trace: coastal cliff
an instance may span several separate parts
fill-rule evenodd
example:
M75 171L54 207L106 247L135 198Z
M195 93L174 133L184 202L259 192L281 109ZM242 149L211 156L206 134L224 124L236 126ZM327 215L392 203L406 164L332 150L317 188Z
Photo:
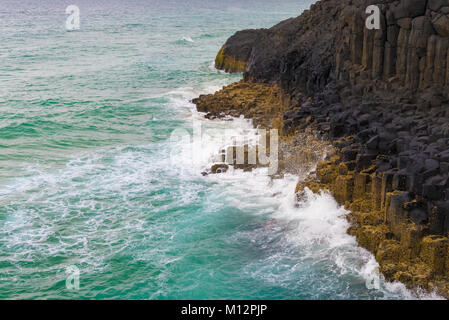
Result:
M216 58L216 67L231 72L244 72L243 80L212 95L201 96L194 100L199 110L207 113L209 117L219 117L225 114L253 118L256 126L279 129L284 146L280 171L293 171L296 164L319 159L324 149L329 154L306 180L299 182L296 191L299 198L306 187L315 192L329 190L338 202L351 211L348 217L352 227L347 232L356 236L359 244L374 254L386 279L401 281L411 288L421 287L449 297L449 29L449 0L322 0L313 5L299 17L286 20L268 29L238 31L224 44ZM370 30L365 27L366 7L377 4L380 9L380 30ZM304 136L311 137L306 144Z

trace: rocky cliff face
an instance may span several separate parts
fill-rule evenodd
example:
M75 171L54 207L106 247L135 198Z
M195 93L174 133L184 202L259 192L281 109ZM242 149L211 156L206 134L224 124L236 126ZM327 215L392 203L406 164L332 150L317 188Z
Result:
M352 224L349 232L357 237L359 244L374 253L387 280L401 280L410 287L420 286L430 290L435 289L449 298L449 0L321 0L299 17L286 20L269 29L239 31L226 42L217 57L216 67L233 72L244 71L244 80L242 84L227 88L213 96L203 96L195 101L201 111L239 115L263 119L262 124L280 129L284 140L298 144L302 141L295 138L307 131L316 138L325 140L332 144L338 152L319 165L315 174L297 186L298 197L306 186L313 190L326 189L333 193L338 202L346 206L352 212L348 217ZM273 86L282 98L279 107L273 106L273 100L263 102L262 94L246 104L246 96L254 97L254 86ZM381 29L369 30L365 27L366 7L377 4L381 11ZM264 87L256 92L272 92ZM290 148L290 155L300 149Z
M449 0L322 0L313 5L299 17L286 20L269 29L239 31L226 42L217 60L217 67L233 71L245 71L245 79L261 82L278 82L289 94L296 91L312 93L322 89L333 80L348 82L354 86L367 84L368 79L372 85L375 79L384 82L378 86L401 86L412 89L449 86L449 65L448 61L449 39ZM365 27L366 9L371 4L377 4L381 10L381 30L369 30ZM227 59L239 61L247 63L246 68L234 68L230 65L223 67L222 61Z

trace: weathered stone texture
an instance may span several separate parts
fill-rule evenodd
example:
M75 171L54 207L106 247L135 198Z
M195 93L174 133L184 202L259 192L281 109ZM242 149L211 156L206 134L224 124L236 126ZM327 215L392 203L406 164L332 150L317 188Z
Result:
M337 201L352 211L348 218L351 223L349 233L356 236L359 244L374 253L387 280L400 280L410 287L421 286L449 297L449 28L449 0L377 0L381 10L381 30L367 30L364 23L366 6L373 4L368 0L322 0L313 5L299 17L286 20L271 28L239 32L228 40L217 57L216 66L221 69L244 72L244 81L228 87L214 95L200 97L194 101L200 110L208 113L208 117L218 117L227 114L254 118L256 125L280 129L282 139L299 144L299 137L306 133L332 143L338 153L317 165L316 178L297 184L298 195L308 186L312 191L329 190ZM295 148L288 149L282 161L284 168L294 166Z

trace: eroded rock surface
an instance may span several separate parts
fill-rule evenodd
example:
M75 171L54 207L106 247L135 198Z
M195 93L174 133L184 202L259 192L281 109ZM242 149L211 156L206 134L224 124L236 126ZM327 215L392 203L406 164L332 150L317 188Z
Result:
M305 132L316 141L329 141L338 152L319 164L316 174L298 184L297 193L307 186L314 191L326 189L333 193L337 201L351 210L349 232L357 237L359 244L374 253L387 279L402 281L410 287L420 286L430 290L435 289L449 298L449 29L449 0L377 0L322 0L313 5L299 17L286 20L269 29L242 31L229 39L217 57L217 67L231 71L244 71L244 81L230 86L215 95L203 96L196 100L199 110L207 112L212 117L228 114L255 118L256 125L280 129L282 141L289 141L286 155L293 158ZM365 26L365 8L375 3L381 8L381 30L368 30ZM284 157L283 169L296 163Z

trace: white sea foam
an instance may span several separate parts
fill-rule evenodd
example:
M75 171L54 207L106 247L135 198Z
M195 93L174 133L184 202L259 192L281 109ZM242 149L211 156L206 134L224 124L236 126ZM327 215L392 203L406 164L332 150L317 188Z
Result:
M157 193L163 186L151 188L151 184L179 182L179 175L200 180L210 185L215 195L207 205L211 207L225 204L262 219L255 231L244 231L231 237L245 236L254 246L262 248L266 254L251 261L241 272L259 280L284 288L291 288L297 292L303 283L314 286L315 298L346 298L367 297L371 294L380 298L411 299L438 299L438 295L408 291L402 283L389 283L380 279L380 289L370 291L365 288L366 281L377 275L378 266L372 254L357 246L355 238L347 234L348 223L345 217L346 212L328 193L313 194L309 190L298 204L294 191L299 177L291 175L273 181L262 167L246 173L232 168L225 174L201 176L200 172L215 162L217 153L228 141L195 139L193 134L187 145L175 142L169 147L177 151L195 144L200 153L197 164L192 164L185 153L179 153L172 167L169 162L169 149L166 144L158 146L158 158L149 157L155 147L149 146L105 148L81 155L62 168L50 171L37 166L28 167L28 175L0 187L0 204L7 213L0 235L0 240L9 252L15 252L8 261L16 265L48 257L65 257L64 263L50 266L45 270L53 274L69 262L81 265L83 274L106 272L110 266L106 261L146 240L173 239L177 232L161 220L156 224L148 223L148 213L153 215L168 209L178 210L198 196L194 185L180 186L181 193L173 199L168 193ZM175 107L185 111L187 121L199 123L203 128L218 128L217 135L226 128L237 134L248 134L252 128L251 120L241 118L230 121L206 120L189 101L201 92L213 92L226 83L218 82L207 88L183 88L170 93L170 101ZM146 247L134 258L140 261L150 261L162 271L183 257L168 256L163 249L156 247ZM360 296L331 290L346 288L350 283L359 283ZM314 271L325 268L326 277L313 280ZM168 275L162 272L157 280L161 288L165 285ZM34 268L22 269L23 274L33 274ZM153 298L163 293L154 291ZM137 205L132 199L141 199Z
M379 266L372 254L357 245L357 240L346 232L350 225L345 216L348 212L328 193L322 192L315 194L306 188L305 197L298 202L294 190L300 177L288 174L282 179L271 180L265 168L258 168L249 173L231 168L227 172L216 175L207 175L204 179L215 183L221 199L232 206L257 215L267 215L267 232L282 230L285 252L279 251L267 258L268 267L248 266L248 271L255 277L260 277L267 281L276 281L277 284L290 283L289 275L299 276L295 271L302 269L309 259L332 268L331 277L341 278L359 282L366 295L371 295L381 299L442 299L435 293L426 293L422 290L408 290L403 284L396 282L386 282L378 270ZM184 98L177 101L180 106L188 107L191 112L191 121L205 127L217 127L220 134L222 128L232 129L236 135L247 135L252 126L252 121L240 118L230 121L208 120L203 117L188 100L198 92L186 92ZM193 138L183 142L186 147L201 151L200 161L197 166L190 166L190 173L199 174L200 170L211 166L214 162L214 156L224 146L221 139L206 141ZM275 267L283 269L285 259L294 260L298 262L277 275L272 272ZM348 297L338 292L328 298L346 298ZM185 164L191 159L181 157L175 160ZM366 287L374 278L378 287ZM218 86L210 86L209 92L216 90ZM294 251L293 256L290 248L300 248ZM300 252L302 256L294 256ZM325 292L327 288L321 288Z
M222 74L226 74L226 71L218 69L215 67L215 63L216 62L212 61L211 62L208 67L209 67L209 70L215 73Z
M195 41L189 36L183 36L181 40L186 42L190 42L191 43Z

